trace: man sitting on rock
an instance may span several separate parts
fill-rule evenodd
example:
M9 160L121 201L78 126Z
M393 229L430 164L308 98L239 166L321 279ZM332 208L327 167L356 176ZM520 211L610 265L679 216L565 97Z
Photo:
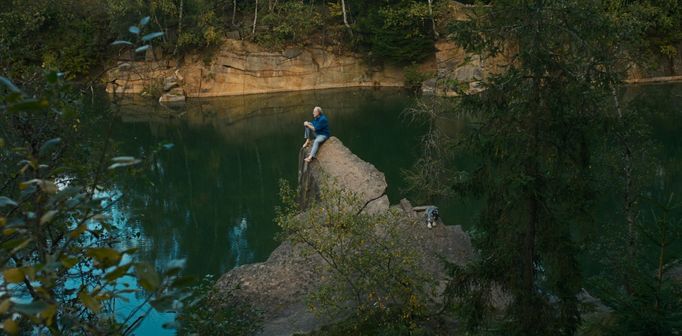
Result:
M321 107L317 106L313 109L313 122L304 121L305 133L304 137L306 140L303 146L305 148L310 146L312 139L312 148L309 155L305 159L306 162L310 162L315 158L321 144L329 138L330 134L327 116L322 113Z

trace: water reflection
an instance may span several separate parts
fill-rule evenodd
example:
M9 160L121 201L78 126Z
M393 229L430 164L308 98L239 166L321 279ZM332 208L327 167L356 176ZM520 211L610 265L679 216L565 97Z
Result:
M302 142L302 121L309 118L313 106L321 105L330 118L332 131L360 157L370 161L386 174L390 186L389 197L397 202L402 184L401 170L410 167L416 156L416 142L422 130L418 125L404 123L400 115L403 109L413 102L413 98L399 90L336 90L220 98L190 102L181 110L168 110L151 101L127 101L115 120L114 140L118 143L116 151L122 155L147 156L161 144L174 144L155 156L150 169L142 174L117 176L116 188L126 195L120 210L128 214L127 221L141 233L144 257L162 264L171 259L187 258L188 272L195 275L220 274L238 265L265 260L278 243L274 238L277 228L273 222L275 206L278 200L278 179L296 180L297 154Z

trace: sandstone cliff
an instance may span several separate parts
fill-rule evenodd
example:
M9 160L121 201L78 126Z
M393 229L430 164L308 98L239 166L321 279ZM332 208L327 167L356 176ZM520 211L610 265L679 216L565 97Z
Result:
M249 42L234 40L227 40L207 64L198 56L190 57L183 64L176 67L172 62L127 62L107 73L107 91L121 93L141 93L153 86L162 87L164 79L172 77L182 82L181 87L187 97L204 97L238 95L275 92L350 87L395 86L402 86L404 81L401 69L396 67L369 67L360 56L352 54L338 55L320 46L289 48L279 52L267 51Z

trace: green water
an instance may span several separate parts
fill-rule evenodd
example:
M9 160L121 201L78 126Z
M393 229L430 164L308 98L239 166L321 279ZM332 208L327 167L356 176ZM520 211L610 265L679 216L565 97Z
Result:
M385 173L390 186L389 195L392 201L398 202L402 185L401 169L409 168L417 155L416 144L423 130L417 125L402 122L401 112L414 101L406 92L394 90L333 90L327 91L219 98L191 102L179 110L167 111L152 102L142 101L123 108L114 122L113 138L121 155L146 156L159 144L173 144L172 148L160 151L146 174L133 176L121 175L116 180L116 189L126 195L119 212L129 224L140 230L144 256L161 264L170 259L187 258L187 273L199 276L207 274L221 274L236 266L265 260L278 243L274 238L278 230L273 222L275 206L278 202L278 180L285 179L296 184L299 149L303 142L303 121L309 118L314 105L321 105L330 120L332 133L361 158L370 161Z
M416 98L401 90L344 89L193 100L180 109L168 110L149 100L128 101L115 115L112 125L117 154L144 157L163 144L173 144L155 156L150 169L141 174L117 176L113 189L127 196L114 210L114 216L119 223L139 232L139 244L145 258L162 266L170 259L187 258L187 273L198 276L209 274L219 275L239 265L265 260L278 243L275 238L278 229L273 222L274 208L278 203L278 180L285 179L296 182L298 151L303 141L302 122L310 117L314 105L321 105L330 119L332 134L338 137L359 157L372 163L385 174L389 185L388 195L393 204L406 195L403 191L405 186L401 171L410 167L418 156L418 139L425 127L407 122L400 113L415 103ZM659 172L646 190L651 195L682 194L682 139L679 131L682 127L682 85L630 87L624 95L627 100L639 99L647 109L647 120L657 145L655 155L660 159ZM440 204L445 222L471 228L475 223L480 201L456 198ZM618 218L618 194L604 194L595 218L597 223ZM142 324L137 335L173 334L160 328L160 323L173 319L171 314L154 314ZM456 120L449 131L460 132L465 122ZM584 264L598 274L597 265L589 261ZM467 158L461 163L465 166L476 158Z

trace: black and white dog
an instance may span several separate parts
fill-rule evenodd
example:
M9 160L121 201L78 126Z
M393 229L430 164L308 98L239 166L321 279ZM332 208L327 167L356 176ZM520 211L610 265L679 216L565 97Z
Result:
M427 227L430 229L436 225L439 218L439 212L438 208L434 206L431 206L426 209L425 214L427 223Z

